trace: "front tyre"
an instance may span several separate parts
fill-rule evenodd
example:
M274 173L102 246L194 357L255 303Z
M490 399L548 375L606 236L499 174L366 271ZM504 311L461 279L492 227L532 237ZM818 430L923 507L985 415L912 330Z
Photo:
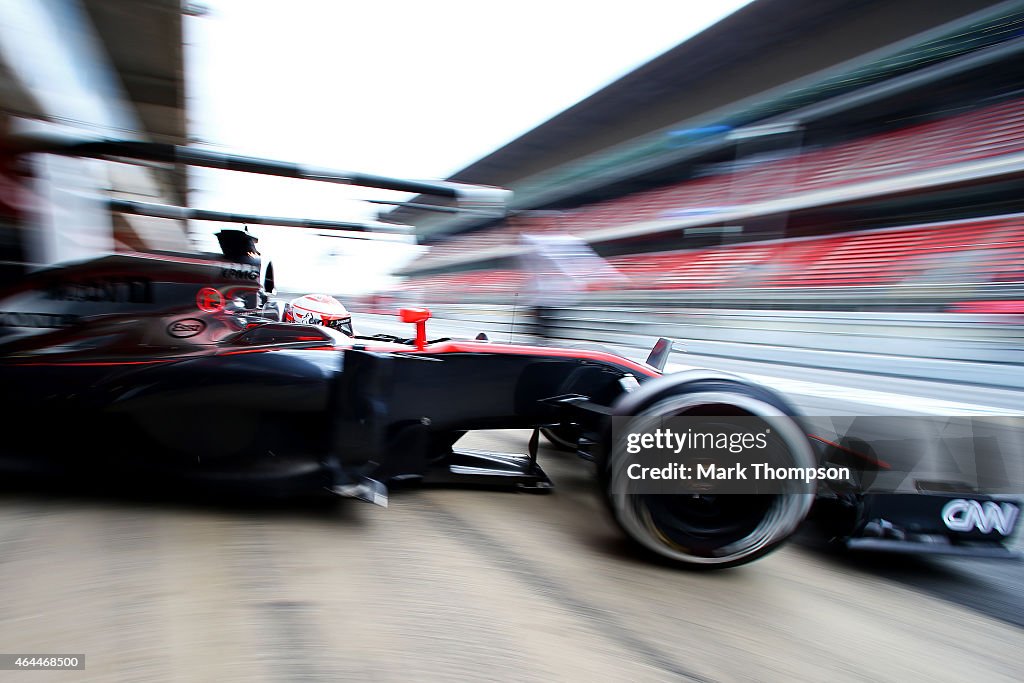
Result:
M671 494L625 493L613 483L630 464L622 449L613 449L609 428L603 441L606 446L599 461L603 494L614 519L630 538L648 551L679 565L697 569L726 568L748 563L769 553L789 538L808 514L814 499L814 487L802 481L793 483L793 488L779 494ZM772 391L736 379L719 377L690 380L667 376L621 398L613 408L616 415L642 417L748 416L769 419L785 447L787 466L815 467L816 458L804 431L794 419L794 410Z

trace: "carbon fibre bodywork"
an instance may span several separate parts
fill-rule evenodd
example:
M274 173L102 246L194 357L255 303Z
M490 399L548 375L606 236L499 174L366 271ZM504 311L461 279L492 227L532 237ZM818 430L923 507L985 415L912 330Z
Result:
M536 432L525 455L460 450L458 440L471 430L571 428L581 456L601 461L599 443L615 410L639 411L648 388L658 396L723 389L719 374L697 372L665 377L654 367L601 351L443 340L416 345L409 340L349 337L317 326L256 321L231 313L177 312L146 316L111 316L10 342L0 347L1 414L7 427L0 462L7 470L69 473L129 487L142 481L175 487L185 483L266 496L314 495L329 492L381 501L385 487L404 482L549 490L551 483L537 461ZM993 499L976 493L922 492L917 495L877 495L821 488L812 517L824 537L854 549L1011 557L1003 544L1009 532L951 531L942 521L945 507L958 501L985 504ZM238 330L209 338L198 335L179 340L170 333L185 320L190 329ZM820 462L830 458L826 449L817 451ZM764 390L750 387L751 397Z
M120 473L152 470L189 477L280 485L283 494L305 486L328 489L366 476L383 481L399 478L430 478L432 468L451 455L453 443L468 430L499 428L529 428L558 423L561 408L547 400L579 393L609 405L623 390L619 380L627 376L642 380L659 374L652 368L604 353L442 340L419 350L393 340L349 338L315 326L251 321L232 313L181 312L148 316L106 316L62 330L33 335L3 344L0 371L5 389L0 409L6 423L33 427L11 430L3 448L3 458L26 464L45 459L64 467ZM173 338L172 331L181 328L228 331L208 337ZM39 432L54 424L62 426L40 450ZM100 453L81 458L82 444L103 445Z

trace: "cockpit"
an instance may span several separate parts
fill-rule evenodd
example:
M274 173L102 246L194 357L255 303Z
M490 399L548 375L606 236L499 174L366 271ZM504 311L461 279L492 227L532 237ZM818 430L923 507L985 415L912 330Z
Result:
M312 325L289 323L268 322L254 326L240 332L235 335L224 340L225 345L258 346L291 343L306 343L315 342L328 346L347 346L352 344L353 338L333 328L317 325Z

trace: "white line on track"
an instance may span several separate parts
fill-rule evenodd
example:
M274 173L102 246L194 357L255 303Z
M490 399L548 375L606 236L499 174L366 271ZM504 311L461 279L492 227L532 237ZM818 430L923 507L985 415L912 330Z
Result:
M750 373L734 373L757 383L777 389L782 393L846 401L916 413L949 416L976 415L1005 416L1024 416L1024 411L977 404L924 397L898 393L871 390ZM697 367L680 364L669 364L666 369L672 372L693 369Z

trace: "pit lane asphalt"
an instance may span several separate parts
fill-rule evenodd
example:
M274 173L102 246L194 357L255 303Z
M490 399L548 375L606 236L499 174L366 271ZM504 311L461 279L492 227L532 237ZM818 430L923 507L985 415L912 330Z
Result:
M0 494L0 648L5 652L86 654L85 672L33 672L20 680L252 680L588 680L1019 680L1023 674L1024 629L921 592L867 570L792 544L746 567L708 574L679 571L638 557L603 512L589 471L573 457L543 449L540 460L559 485L552 495L477 490L415 489L392 492L388 510L351 500L317 508L306 505L247 507L173 499L150 502L144 489L119 497L18 490ZM470 435L469 446L521 453L527 434L519 431Z
M966 607L948 594L990 577L993 602L1020 588L1020 566L1000 563L850 562L793 543L749 566L703 575L660 566L637 556L603 512L589 470L573 457L544 449L540 459L558 486L552 495L445 489L394 491L388 510L349 500L322 507L303 505L244 507L176 499L151 501L143 481L131 495L99 497L37 489L0 492L0 652L85 653L86 671L5 675L4 680L557 680L1020 680L1024 675L1024 629L976 604ZM471 434L465 446L523 452L526 432Z

